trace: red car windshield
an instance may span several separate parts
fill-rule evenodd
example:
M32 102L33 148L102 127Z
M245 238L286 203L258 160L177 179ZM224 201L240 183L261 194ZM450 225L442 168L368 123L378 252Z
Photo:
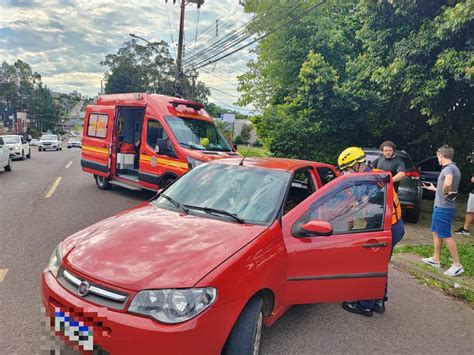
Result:
M219 210L234 215L248 223L261 224L267 224L273 221L280 208L291 177L291 172L240 166L217 164L205 164L192 170L177 181L164 192L168 196L193 212L209 216L203 209L210 209ZM170 208L176 208L167 198L159 197L153 202L158 206ZM222 217L234 222L234 219L222 213Z

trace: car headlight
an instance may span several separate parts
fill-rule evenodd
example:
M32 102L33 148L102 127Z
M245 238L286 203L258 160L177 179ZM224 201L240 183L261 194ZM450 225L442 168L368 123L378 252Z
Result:
M20 150L20 147L16 146L15 145L14 150Z
M147 290L138 292L131 303L129 308L129 312L140 314L152 317L161 322L171 324L183 322L188 320L199 314L212 305L216 298L217 294L217 290L211 286L206 288L175 289Z
M61 247L59 243L58 245L55 249L52 254L48 265L48 270L55 276L53 277L57 277L62 258L62 256Z
M189 169L192 169L204 163L204 162L190 157L186 157L187 159Z

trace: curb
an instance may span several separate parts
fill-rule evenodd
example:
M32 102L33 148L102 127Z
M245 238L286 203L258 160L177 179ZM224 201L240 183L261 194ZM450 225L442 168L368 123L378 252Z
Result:
M400 253L393 256L391 262L396 268L407 272L420 274L427 278L436 280L445 284L455 289L464 289L474 294L474 280L470 277L461 275L456 277L450 277L443 274L446 269L439 269L431 268L428 271L429 266L422 265L420 256L408 253Z

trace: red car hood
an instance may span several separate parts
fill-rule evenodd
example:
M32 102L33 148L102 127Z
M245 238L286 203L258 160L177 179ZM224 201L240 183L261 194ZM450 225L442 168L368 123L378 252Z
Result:
M264 226L247 225L183 214L159 208L150 204L145 204L92 226L86 236L82 231L65 241L68 251L64 263L74 269L97 280L123 288L137 291L143 289L192 287L205 275L268 228Z

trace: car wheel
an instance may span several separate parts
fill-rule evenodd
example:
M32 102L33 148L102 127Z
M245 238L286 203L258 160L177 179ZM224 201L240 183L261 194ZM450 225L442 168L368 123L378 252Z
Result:
M31 149L30 147L29 152L26 157L29 158L31 158Z
M420 202L412 209L407 209L405 212L405 217L407 222L413 223L417 223L419 219L421 210Z
M231 355L244 354L249 354L256 355L259 353L261 336L263 324L263 310L262 305L263 301L259 296L250 300L240 315L235 324L227 340L223 350L223 354Z
M8 163L4 168L5 171L8 172L12 170L12 162L11 158L9 158Z
M166 188L168 186L176 180L176 179L169 177L164 179L163 183L160 184L160 189Z
M97 176L99 175L94 175L94 177L96 184L99 189L104 190L110 189L111 185L109 182L109 180L107 177Z

